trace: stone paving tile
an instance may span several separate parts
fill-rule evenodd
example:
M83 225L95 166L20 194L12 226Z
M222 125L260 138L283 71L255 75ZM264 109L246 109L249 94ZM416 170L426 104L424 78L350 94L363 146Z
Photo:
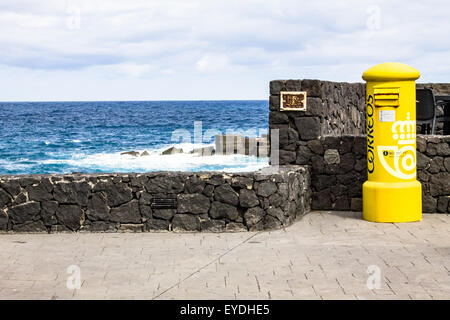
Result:
M378 224L361 220L361 213L339 212L312 212L290 227L277 231L254 233L191 233L185 234L163 233L118 234L114 233L50 234L0 234L2 249L0 253L0 299L403 299L450 299L450 216L443 214L425 214L423 221L403 224ZM70 275L67 269L70 265L79 266L81 274L81 289L69 290L66 284ZM367 284L373 268L379 271L379 287L369 290Z

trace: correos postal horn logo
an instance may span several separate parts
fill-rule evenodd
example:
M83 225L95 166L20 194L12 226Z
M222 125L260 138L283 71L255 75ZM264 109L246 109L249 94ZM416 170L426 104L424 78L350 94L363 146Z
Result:
M397 145L393 146L378 146L377 149L378 156L383 167L393 176L398 178L407 180L415 178L416 174L416 151L415 147L416 121L410 120L410 116L408 112L406 120L395 121L392 125L392 136L395 141L397 141Z

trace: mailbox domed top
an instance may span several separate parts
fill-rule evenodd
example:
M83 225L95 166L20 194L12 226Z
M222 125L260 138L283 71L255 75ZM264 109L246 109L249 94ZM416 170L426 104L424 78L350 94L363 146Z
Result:
M405 64L399 63L394 63L384 63L376 65L370 68L363 73L362 78L366 81L392 81L415 80L420 77L420 72L413 68Z

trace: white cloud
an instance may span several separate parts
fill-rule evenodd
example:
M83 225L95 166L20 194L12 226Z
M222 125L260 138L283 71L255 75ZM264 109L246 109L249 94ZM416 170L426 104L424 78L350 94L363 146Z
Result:
M449 81L450 23L448 16L450 5L446 0L423 1L353 0L334 1L262 0L185 0L181 1L131 0L42 0L38 2L30 0L3 0L0 4L0 63L3 71L0 75L0 100L57 99L138 99L266 98L268 83L273 78L318 78L339 81L361 81L360 77L365 68L382 61L398 61L410 64L421 71L423 81ZM12 86L18 83L27 90L18 90ZM97 90L86 90L88 83ZM12 73L17 82L10 81ZM47 86L34 83L36 79ZM113 92L112 87L121 89Z

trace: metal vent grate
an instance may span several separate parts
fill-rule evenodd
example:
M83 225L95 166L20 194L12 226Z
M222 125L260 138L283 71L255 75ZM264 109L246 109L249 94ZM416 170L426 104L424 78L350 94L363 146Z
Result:
M176 209L177 205L176 198L168 198L154 197L152 201L151 207L155 209Z

